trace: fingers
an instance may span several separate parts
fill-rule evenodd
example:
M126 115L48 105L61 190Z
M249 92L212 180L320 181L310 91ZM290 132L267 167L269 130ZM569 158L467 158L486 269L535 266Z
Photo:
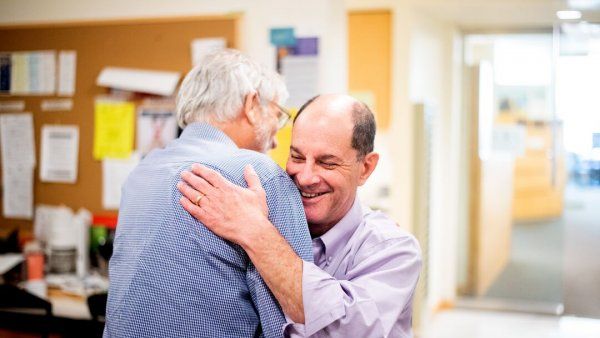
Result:
M219 188L223 188L227 186L231 183L225 179L221 174L205 166L195 163L191 168L193 173L201 177L207 182L214 187Z
M259 178L252 166L252 165L249 164L245 166L244 171L244 177L248 185L248 188L256 192L259 191L263 191L263 187L262 186Z
M203 178L196 175L188 171L183 171L180 176L185 183L187 183L189 189L196 190L189 193L195 193L187 197L192 201L194 201L198 193L204 195L208 195L215 196L215 191L216 189ZM183 193L186 191L179 190ZM179 183L178 186L179 189Z
M195 218L199 221L203 223L205 223L206 217L208 216L206 212L200 207L184 196L180 198L180 203L187 212L188 212Z
M185 198L190 201L195 205L197 200L199 203L205 194L202 193L197 191L193 188L191 187L187 184L182 182L178 182L177 187L178 189Z

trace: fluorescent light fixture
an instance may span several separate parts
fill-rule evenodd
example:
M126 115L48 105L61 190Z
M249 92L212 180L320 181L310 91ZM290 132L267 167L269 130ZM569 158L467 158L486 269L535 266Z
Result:
M570 10L562 10L556 12L557 17L562 20L571 20L580 19L581 17L582 16L580 11Z

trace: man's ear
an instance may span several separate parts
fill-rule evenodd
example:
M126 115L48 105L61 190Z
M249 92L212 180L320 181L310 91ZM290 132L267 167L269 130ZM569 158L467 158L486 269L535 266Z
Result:
M260 110L255 108L260 106L259 98L257 93L253 92L245 96L243 105L242 110L242 115L248 120L251 125L256 125L257 122L261 120L259 118Z
M372 153L367 154L361 162L361 173L359 179L359 186L361 186L365 183L376 167L379 159L379 154L374 152L370 152Z

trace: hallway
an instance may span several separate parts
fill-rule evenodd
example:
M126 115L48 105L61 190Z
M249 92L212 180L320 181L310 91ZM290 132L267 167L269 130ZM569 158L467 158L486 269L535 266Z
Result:
M468 310L464 309L454 309L437 313L424 327L421 333L415 334L415 338L503 338L507 337L516 338L595 338L600 337L600 321L584 318L551 316L516 313Z
M564 288L563 290L564 296L565 314L570 314L580 316L600 319L600 187L581 187L569 185L565 195L565 212L563 219L565 230Z
M565 192L565 209L562 218L543 222L515 224L513 228L511 256L509 263L485 296L494 299L558 303L564 303L564 314L600 319L600 254L600 187L582 187L574 185L568 185Z

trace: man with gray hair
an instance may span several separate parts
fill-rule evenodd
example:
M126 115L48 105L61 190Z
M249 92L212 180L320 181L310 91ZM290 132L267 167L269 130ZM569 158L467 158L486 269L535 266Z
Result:
M122 189L122 197L113 255L110 261L110 284L104 337L277 337L282 335L285 319L278 304L247 255L241 247L216 236L181 207L177 185L181 175L185 176L195 161L213 169L234 183L244 186L248 171L244 166L251 163L264 187L269 212L268 218L297 254L304 259L312 260L310 238L299 193L289 176L263 153L275 146L274 133L288 121L290 115L278 104L288 98L285 86L277 74L258 65L237 51L225 50L208 55L200 65L190 71L182 83L177 99L177 114L179 125L184 129L182 135L165 148L149 153L129 176ZM198 204L203 197L199 195L193 202Z

